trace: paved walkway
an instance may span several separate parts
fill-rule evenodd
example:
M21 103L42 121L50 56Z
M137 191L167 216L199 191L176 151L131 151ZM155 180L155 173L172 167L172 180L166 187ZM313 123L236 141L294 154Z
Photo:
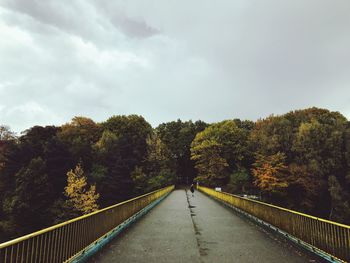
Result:
M184 190L176 190L151 211L112 242L90 261L95 263L114 262L184 262L188 263L231 262L284 262L288 263L307 262L320 262L298 251L288 243L270 234L254 224L238 216L234 212L202 194L197 192L194 197Z

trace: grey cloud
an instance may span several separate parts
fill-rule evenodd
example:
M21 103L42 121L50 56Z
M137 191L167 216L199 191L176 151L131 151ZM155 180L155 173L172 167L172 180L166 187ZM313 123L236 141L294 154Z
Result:
M160 32L156 29L151 27L146 24L145 21L134 20L124 16L117 16L112 19L113 23L116 27L121 29L124 32L130 36L141 38L149 37L159 33Z
M117 30L121 30L125 34L130 37L139 38L145 38L160 34L160 30L157 28L147 23L141 14L131 14L127 15L125 8L122 1L115 1L93 0L92 3L99 12L115 26Z
M118 1L100 0L78 1L56 1L0 0L0 85L0 123L8 124L18 131L35 124L59 124L67 121L75 115L85 115L100 121L113 114L142 114L154 125L179 118L213 121L236 117L254 119L274 113L279 114L294 109L315 106L338 110L350 118L350 33L350 2L346 0L328 1L324 0L264 1L164 1Z

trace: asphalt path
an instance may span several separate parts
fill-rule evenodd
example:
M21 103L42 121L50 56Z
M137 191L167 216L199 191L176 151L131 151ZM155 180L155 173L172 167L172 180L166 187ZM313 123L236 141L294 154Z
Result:
M285 240L274 235L246 219L236 214L233 210L223 206L201 193L195 191L194 198L188 190L175 190L163 201L141 219L120 235L90 260L91 263L118 262L185 262L189 263L234 262L284 262L288 263L311 262L321 262L316 258L301 251Z

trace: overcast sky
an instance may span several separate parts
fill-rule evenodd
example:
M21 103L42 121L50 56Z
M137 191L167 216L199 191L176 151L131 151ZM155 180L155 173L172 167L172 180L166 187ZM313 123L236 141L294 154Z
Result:
M87 0L0 0L0 124L9 125L16 133L34 125L63 124L78 115L90 117L97 121L105 120L112 115L127 114L142 114L154 127L159 123L178 119L200 119L211 122L232 118L238 118L255 120L273 114L281 114L291 110L315 106L337 111L350 118L350 0L225 0L159 0L135 1Z

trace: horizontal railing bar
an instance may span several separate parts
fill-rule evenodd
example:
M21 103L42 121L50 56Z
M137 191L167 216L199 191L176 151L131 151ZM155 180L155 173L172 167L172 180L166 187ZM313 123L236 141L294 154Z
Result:
M244 200L248 200L246 201L257 203L262 205L267 206L281 210L291 213L299 215L310 218L316 220L331 224L346 228L350 229L350 225L347 225L336 222L321 218L306 214L296 211L270 204L248 198L243 197L225 192L219 192L221 193L235 197ZM204 186L199 186L202 187Z

